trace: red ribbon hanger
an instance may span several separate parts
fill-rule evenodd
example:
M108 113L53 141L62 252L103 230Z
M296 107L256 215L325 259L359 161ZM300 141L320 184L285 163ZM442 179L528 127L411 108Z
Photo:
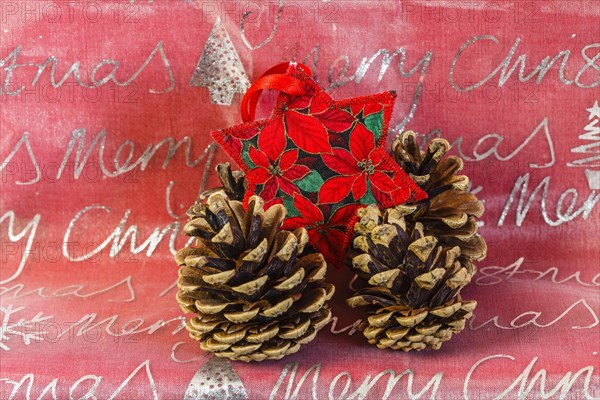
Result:
M241 103L241 114L244 122L248 122L254 120L257 103L263 90L277 90L292 96L300 96L304 94L306 90L304 83L300 80L286 73L290 63L288 62L276 65L268 70L255 82L251 86L247 91L244 96ZM302 64L295 64L310 76L313 72L306 66Z

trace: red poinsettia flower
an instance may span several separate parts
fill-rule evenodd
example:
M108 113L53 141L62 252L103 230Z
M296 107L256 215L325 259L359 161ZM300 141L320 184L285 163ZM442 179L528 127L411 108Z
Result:
M320 91L310 100L310 113L316 118L329 130L333 132L343 132L350 128L356 120L355 115L350 113L346 110L338 107L332 107L331 98Z
M355 120L355 116L344 110L333 107L331 98L323 92L317 92L313 89L309 89L304 95L290 100L283 110L267 125L259 137L259 141L267 137L274 145L285 144L286 135L295 143L297 147L309 153L315 154L330 153L331 149L328 130L334 132L342 132L350 128ZM264 150L263 144L259 143L259 147Z
M357 102L351 105L351 110L354 115L357 115L361 110L363 113L363 118L369 115L377 112L382 111L383 107L380 103L370 102L365 103L361 102Z
M345 250L350 239L350 234L347 228L356 221L356 210L361 206L357 204L349 204L338 209L331 217L328 221L324 221L324 215L320 208L303 196L299 194L294 194L294 206L298 209L301 214L300 216L288 218L284 224L284 228L294 228L299 226L306 227L310 243L321 252L322 252L328 262L332 263L339 267L345 255Z
M313 244L333 263L344 255L349 241L354 213L364 203L377 202L383 208L427 197L424 193L385 151L384 147L395 94L390 92L335 101L309 76L308 69L290 63L285 74L305 84L305 91L296 87L293 94L283 90L269 119L250 122L211 133L215 139L240 166L246 174L248 185L246 200L253 194L261 195L267 206L277 203L283 203L298 210L300 216L287 218L283 226L287 229L306 226ZM266 81L260 81L253 90L274 89L280 90L281 86L264 86ZM293 200L294 208L287 201ZM250 113L251 106L244 114Z
M298 149L291 149L285 152L285 137L281 137L274 135L271 140L266 140L267 135L263 135L259 137L258 143L260 150L252 146L247 154L257 167L248 172L248 178L252 180L255 184L260 184L264 185L260 195L264 198L269 200L275 197L278 188L291 195L298 191L298 187L291 182L301 179L309 173L310 169L307 166L295 164L298 158ZM274 129L271 127L265 127L265 129Z
M263 133L258 137L266 139L262 141L273 140L275 145L282 143L285 145L286 134L295 143L297 147L309 153L317 154L331 151L327 130L320 120L309 114L305 114L294 108L289 108L273 119L269 123L264 130L268 129L268 133ZM311 98L304 96L309 100ZM258 144L262 148L261 143Z
M349 147L350 151L339 148L334 148L331 154L322 154L323 160L327 167L340 174L331 178L324 183L319 193L319 199L321 203L336 203L342 200L351 192L355 200L362 198L367 193L367 181L372 184L374 197L383 204L388 202L384 200L387 189L396 187L394 180L386 172L393 175L393 171L388 171L385 159L385 153L382 154L382 150L376 147L375 139L372 133L361 123L357 123L351 134Z

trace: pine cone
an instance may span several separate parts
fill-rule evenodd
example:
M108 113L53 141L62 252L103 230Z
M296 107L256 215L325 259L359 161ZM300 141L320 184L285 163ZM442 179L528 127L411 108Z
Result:
M428 199L417 204L407 206L407 213L406 220L414 222L420 222L423 226L425 234L434 236L447 247L459 246L462 254L476 260L481 260L485 257L487 250L486 244L482 237L477 233L477 220L484 212L483 204L476 196L468 192L469 180L467 176L456 174L463 169L463 162L461 158L456 156L445 156L452 146L444 139L439 138L431 140L426 151L421 151L417 142L415 133L410 130L401 134L399 138L395 140L392 146L396 161L409 175L428 195Z
M232 200L243 201L247 187L247 183L243 171L232 171L230 164L226 162L218 164L216 168L217 173L222 186L207 190L200 195L200 200L206 200L212 193L223 192Z
M446 246L434 236L427 235L422 224L409 221L405 216L406 208L402 206L385 210L383 214L374 204L357 211L360 219L355 226L355 234L350 252L352 265L364 287L346 302L352 307L365 308L367 317L359 327L369 342L380 348L408 351L428 348L437 349L454 334L462 330L476 305L476 301L463 301L459 294L460 290L469 283L475 270L470 258L463 255L459 246Z
M191 337L199 340L202 350L213 352L218 356L247 362L281 358L299 350L301 345L310 342L331 317L327 301L333 296L334 286L324 281L327 266L322 254L308 252L308 233L303 227L291 232L280 229L287 212L282 205L275 205L265 211L263 200L256 196L250 197L247 212L239 201L229 201L223 194L217 193L209 196L207 204L196 204L190 211L192 219L185 227L186 234L197 238L195 246L182 249L176 255L179 271L177 300L184 312L197 313L196 317L188 321L187 328Z

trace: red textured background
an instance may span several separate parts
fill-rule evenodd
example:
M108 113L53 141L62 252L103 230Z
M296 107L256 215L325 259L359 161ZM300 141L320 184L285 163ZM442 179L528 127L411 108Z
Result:
M172 232L176 249L186 242L181 230L187 208L198 193L206 167L209 173L208 187L215 184L214 164L228 159L220 149L191 168L186 163L184 143L165 166L168 144L159 149L146 165L115 177L100 171L115 171L114 157L122 142L121 164L132 146L132 163L148 148L171 136L176 142L189 136L191 159L199 158L211 142L208 132L241 122L238 93L231 107L211 104L208 90L188 84L217 17L221 17L251 81L272 65L292 58L311 67L321 85L336 99L395 89L398 95L391 126L397 126L411 109L418 83L423 84L415 112L405 127L424 134L434 131L456 144L454 152L465 157L465 170L486 206L481 232L489 244L489 255L462 297L479 301L475 317L465 331L437 352L403 354L378 350L368 345L360 333L338 332L359 318L345 305L351 273L331 268L328 276L337 286L333 309L338 324L327 326L312 344L287 359L255 365L233 364L250 398L292 397L302 375L314 366L297 393L298 398L356 397L381 398L390 386L387 373L369 388L361 385L389 369L402 376L387 395L395 399L422 392L422 398L467 398L519 397L583 398L600 396L600 327L600 273L598 192L591 189L583 169L567 165L583 156L570 150L587 142L578 138L595 118L588 110L600 97L600 10L596 1L520 1L504 2L412 1L395 4L361 1L330 2L306 1L284 2L278 17L278 3L190 1L52 2L0 1L0 55L1 265L0 397L37 398L50 383L46 398L80 397L88 393L107 399L125 382L117 398L182 398L194 374L208 359L179 327L181 313L174 300L177 271L168 245ZM169 68L158 53L129 85L120 87L110 81L96 89L83 88L71 74L57 89L51 86L51 64L35 79L38 65L55 56L55 83L78 61L80 81L89 82L92 69L104 59L119 60L116 80L127 81L159 45L164 52ZM73 173L77 141L61 177L56 176L74 131L84 129L86 134L80 164L93 139L104 129L106 142L93 147L80 175ZM477 83L498 68L518 41L502 82L500 70L484 84L468 92L459 92L449 83L451 66L461 47L474 38L481 38L458 56L453 77L459 86ZM385 48L390 55L402 47L406 55L402 71L399 52L379 79L383 54L376 57L358 84L352 78L361 63ZM170 227L152 252L136 250L155 230ZM62 253L65 245L76 257L107 241L104 249L88 261L71 261ZM253 11L244 26L248 43L255 46L277 29L269 42L253 50L243 42L239 24L245 11ZM556 61L547 72L526 79L545 57ZM87 206L97 206L74 221L68 246L64 235L75 216ZM31 229L18 236L34 218L39 219L29 247L27 242ZM124 240L122 251L110 254L114 236ZM329 87L340 78L347 58L346 85ZM291 364L298 363L295 378L287 393ZM520 201L522 177L528 176L529 184ZM431 60L403 76L428 54ZM114 332L129 331L139 325L136 333L116 337ZM107 65L96 72L101 78L111 70ZM143 368L128 381L127 377L139 366ZM132 230L138 231L132 251ZM19 94L7 93L25 85Z

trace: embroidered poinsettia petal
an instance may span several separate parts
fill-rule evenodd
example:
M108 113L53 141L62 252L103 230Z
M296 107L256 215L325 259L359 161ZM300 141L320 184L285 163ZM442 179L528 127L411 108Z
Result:
M313 114L317 114L322 112L326 110L330 107L331 103L331 99L327 96L317 95L312 98L310 105L310 113Z
M354 175L361 172L357 165L357 161L355 157L350 153L344 149L334 148L332 152L334 154L323 154L322 158L326 166L332 170L341 174L346 175Z
M263 184L273 176L268 172L268 170L267 169L260 167L252 170L247 173L246 178L258 184Z
M265 154L254 147L252 146L249 151L249 156L250 158L257 166L265 168L269 168L271 166L271 162Z
M394 182L397 189L391 192L390 195L394 204L401 204L409 201L414 202L428 198L427 195L422 189L420 189L412 179L402 171L396 173L393 177Z
M259 194L262 198L271 199L275 197L276 193L279 188L279 186L276 178L272 176L270 179L265 182L263 189Z
M395 203L392 203L392 197L390 192L388 191L384 191L380 190L377 186L373 185L372 184L371 188L373 195L373 196L377 201L380 206L385 208L389 207ZM404 203L405 201L401 202Z
M313 222L305 220L304 216L297 216L295 217L290 217L285 220L283 227L285 229L294 229L298 227L306 227Z
M279 204L283 204L283 200L280 198L276 197L268 201L265 201L265 203L264 208L267 209L274 205Z
M396 187L395 183L388 175L384 173L379 171L375 171L371 176L370 174L370 180L373 186L377 187L380 191L389 191Z
M322 203L338 203L347 196L350 192L352 187L355 180L355 176L337 176L329 179L325 181L319 192L319 201Z
M375 146L375 142L373 134L361 123L357 123L352 132L350 136L350 149L353 156L359 161L367 159Z
M310 243L319 250L330 264L332 264L338 268L342 266L342 263L346 253L347 239L344 232L339 231L335 229L320 230L316 229L309 229L308 232Z
M379 187L375 184L371 185L374 198L384 207L389 207L396 204L402 204L408 201L414 202L426 198L426 194L422 192L422 198L420 193L413 190L409 190L409 185L404 185L397 189L390 191L391 189Z
M394 174L397 172L404 172L392 159L383 148L376 148L370 153L369 158L372 160L373 164L377 166L377 170L386 172L387 173Z
M329 260L329 257L324 253L328 252L327 244L322 234L315 228L307 228L307 232L309 237L309 242L320 252Z
M323 216L322 212L318 207L305 197L299 194L294 194L294 205L302 215L306 221L312 224L320 222L323 220Z
M274 119L271 123L266 125L258 137L258 148L272 160L276 160L284 150L286 145L286 141L285 132L283 128L283 118L279 117Z
M408 200L408 196L407 191L402 188L403 189L398 189L391 192L389 195L391 198L393 203L395 204L399 204L404 203Z
M336 132L343 132L349 129L356 120L354 116L343 110L334 108L323 112L317 116L324 126L331 131Z
M314 98L315 96L315 90L309 89L304 95L296 97L291 97L287 104L287 108L294 110L306 109Z
M342 242L343 244L344 238L344 232L335 229L332 229L328 230L326 235L323 235L325 240L329 243L331 247L337 247L341 245Z
M356 215L356 210L362 206L355 204L349 204L338 209L329 220L328 227L334 227L338 226L345 227Z
M281 190L290 195L292 195L297 192L299 192L299 189L292 183L289 180L278 176L276 179L277 179L278 185Z
M282 154L280 159L279 162L279 166L281 170L286 170L293 166L296 162L298 158L298 150L294 149L295 150L289 150Z
M318 119L312 116L303 114L293 111L288 111L286 115L287 131L288 135L299 148L309 153L331 153L331 147L328 138L328 134L324 127Z
M374 164L378 164L378 171L383 173L393 180L393 185L389 187L389 180L379 177L372 180L374 193L377 188L386 193L384 197L389 198L388 204L393 205L404 203L408 200L415 201L421 200L427 198L427 194L400 168L382 148L378 148L370 154Z
M352 193L355 200L358 200L363 197L366 192L367 188L367 175L363 173L356 178L352 186Z
M288 180L292 181L296 180L301 179L305 176L310 172L309 168L303 165L295 165L288 169L283 172L283 177Z
M369 102L368 103L362 104L353 105L352 107L352 111L354 114L358 114L362 109L363 112L363 117L365 117L369 115L380 111L383 109L383 105L379 103Z

